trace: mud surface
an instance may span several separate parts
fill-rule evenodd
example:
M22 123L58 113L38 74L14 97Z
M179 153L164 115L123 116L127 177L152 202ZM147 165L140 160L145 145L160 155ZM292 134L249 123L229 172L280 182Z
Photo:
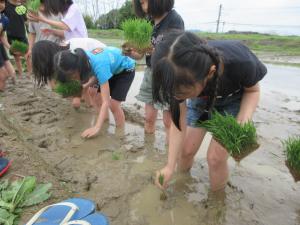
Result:
M112 118L103 128L99 136L91 140L80 139L81 132L95 121L96 116L92 109L83 106L77 111L72 108L68 99L63 99L46 88L34 90L32 82L28 80L20 80L16 86L10 85L5 93L0 93L0 144L7 153L7 157L14 160L12 168L6 176L24 175L35 175L41 181L54 183L52 203L63 200L71 196L90 198L96 202L99 210L108 216L112 225L198 225L203 224L246 225L293 225L300 224L300 183L295 183L286 166L281 141L291 135L300 135L300 93L298 89L300 82L300 69L268 65L269 73L262 83L262 95L260 105L255 116L255 121L259 135L260 148L237 164L231 158L229 161L231 174L230 181L224 193L212 194L209 191L208 170L205 155L205 145L200 151L190 174L177 174L167 193L168 197L167 201L160 201L160 192L153 184L152 178L155 170L161 168L166 161L165 138L160 118L156 136L145 136L143 130L143 105L135 102L134 96L137 92L142 78L142 73L137 74L125 107L128 121L124 130L115 130ZM36 208L30 208L25 213L21 222L25 222ZM209 135L205 142L209 144Z

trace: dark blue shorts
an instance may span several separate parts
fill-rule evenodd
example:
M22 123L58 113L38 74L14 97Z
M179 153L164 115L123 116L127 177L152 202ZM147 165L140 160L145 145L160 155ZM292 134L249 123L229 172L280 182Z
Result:
M198 119L203 115L207 100L200 98L194 98L192 99L188 99L187 102L187 114L186 118L187 122L187 125L191 127L199 127L199 122L202 122ZM215 110L223 115L226 113L236 117L239 112L242 97L242 93L238 93L238 94L225 98L220 99L216 99L214 107L214 111Z

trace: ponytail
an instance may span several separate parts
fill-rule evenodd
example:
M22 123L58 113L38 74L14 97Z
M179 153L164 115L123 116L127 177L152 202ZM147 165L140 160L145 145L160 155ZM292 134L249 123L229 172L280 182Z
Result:
M208 98L204 111L205 112L199 119L200 121L204 121L210 118L213 106L214 106L215 101L217 94L219 79L222 73L223 73L222 66L221 66L223 61L221 55L216 49L212 48L207 45L202 45L194 47L198 50L196 51L203 52L209 56L213 63L216 67L216 70L212 77L208 82L205 88L205 93L208 97Z

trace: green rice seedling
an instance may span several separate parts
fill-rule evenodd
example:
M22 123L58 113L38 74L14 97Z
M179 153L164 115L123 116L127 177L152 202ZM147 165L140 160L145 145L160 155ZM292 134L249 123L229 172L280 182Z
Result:
M27 3L27 7L29 11L36 12L38 12L41 4L40 0L29 0Z
M283 143L285 150L286 160L286 164L290 171L290 172L294 178L295 182L300 181L300 136L296 137L291 137L289 138L285 141Z
M77 96L81 96L82 86L80 82L76 80L72 80L65 83L58 83L55 89L55 92L63 96L64 97Z
M28 45L24 43L17 40L14 40L11 45L10 50L13 53L17 53L26 54L26 53L28 50Z
M113 152L112 155L112 159L116 161L120 160L121 158L120 154L117 152Z
M214 112L211 119L203 122L199 124L201 128L202 127L211 132L213 136L223 147L227 149L228 153L237 161L239 161L255 150L259 147L257 140L256 129L252 121L250 121L244 124L239 124L233 116L227 114L224 116L217 112Z
M126 42L122 47L126 50L126 49L133 48L137 50L139 52L144 53L151 50L151 35L153 31L153 28L150 22L144 19L128 19L121 24L121 27L124 32L124 35Z
M167 200L167 195L165 191L163 189L160 195L160 200L164 201ZM162 187L164 183L164 176L165 175L161 174L159 176L159 183Z

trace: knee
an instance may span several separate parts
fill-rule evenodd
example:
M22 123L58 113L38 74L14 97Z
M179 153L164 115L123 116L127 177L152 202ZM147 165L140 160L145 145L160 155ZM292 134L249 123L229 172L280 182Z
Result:
M186 159L193 159L197 151L196 152L192 146L188 146L188 145L184 147L182 152L181 154L181 158Z
M112 113L115 113L121 110L122 110L121 107L121 103L119 101L111 100L110 102L110 106L109 106Z
M145 119L145 123L150 124L155 124L156 119L156 115L154 114L148 113L150 114L146 114Z
M222 152L227 150L222 147L223 146L217 146L213 149L210 149L207 154L207 159L209 168L212 169L217 169L221 167L225 164L227 164L228 155L227 152L225 153ZM221 152L223 153L220 153Z
M186 141L185 139L183 150L181 154L181 158L186 159L193 159L196 154L198 151L201 144L202 143L198 144L200 143L195 143L194 141L190 141L188 138Z

